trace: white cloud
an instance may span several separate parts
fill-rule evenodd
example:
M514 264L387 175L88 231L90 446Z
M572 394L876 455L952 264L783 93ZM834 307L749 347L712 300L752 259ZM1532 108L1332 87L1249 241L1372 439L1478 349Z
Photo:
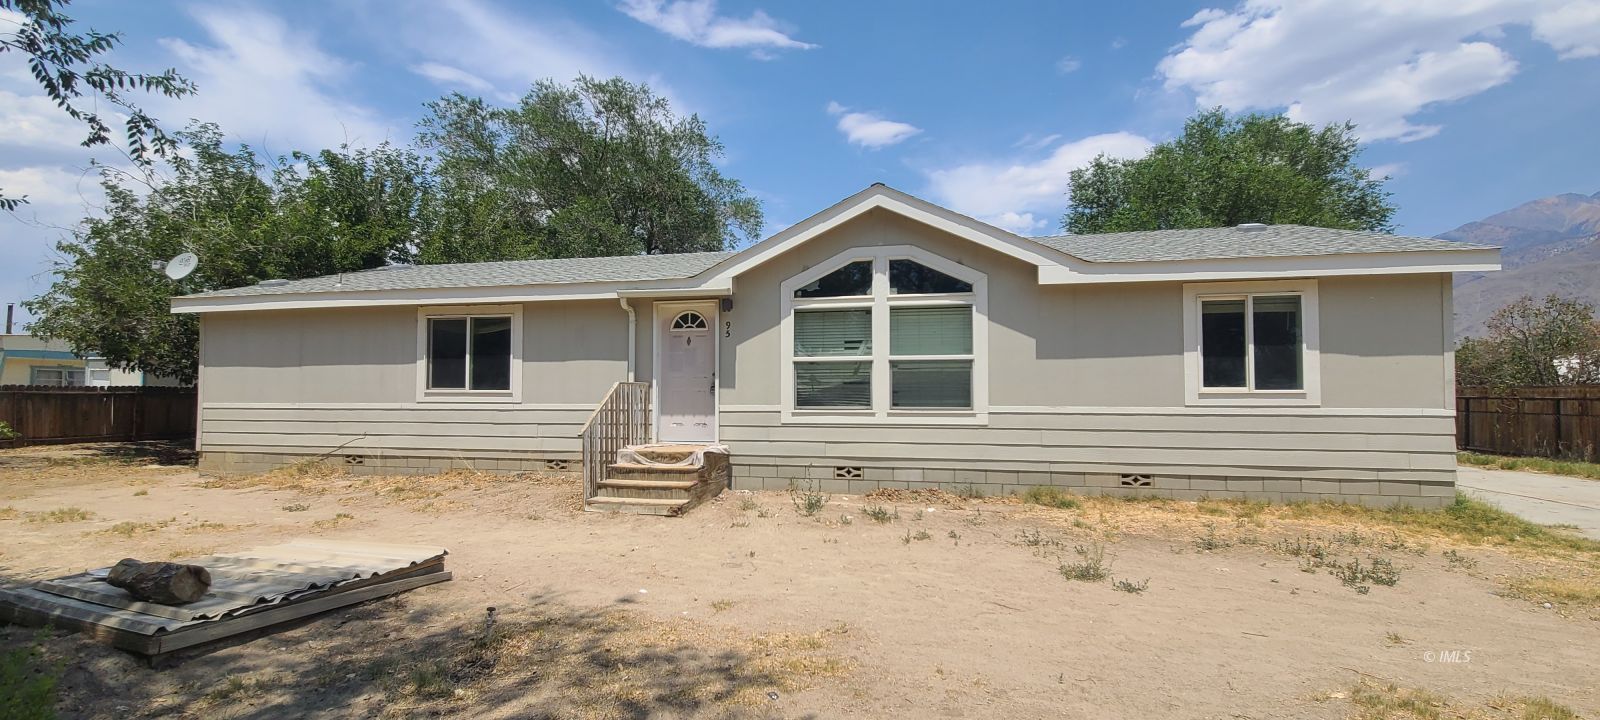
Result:
M412 72L446 86L453 87L460 87L480 93L490 92L494 90L494 86L485 79L459 68L435 62L425 62L409 67Z
M1403 175L1407 172L1407 163L1399 162L1378 165L1368 169L1370 177L1374 179L1397 178Z
M625 59L628 53L583 26L551 14L534 17L504 11L492 3L466 0L441 3L418 1L403 5L407 20L395 34L418 63L411 69L417 73L425 65L447 77L453 69L472 68L471 76L492 87L474 91L490 94L502 102L513 102L538 81L549 79L567 83L582 74L602 78L620 76L637 83L647 83L657 95L667 98L676 113L685 114L698 111L652 70L642 70ZM456 76L457 83L472 82L464 77Z
M1534 37L1556 49L1562 59L1574 59L1600 56L1600 0L1579 0L1555 7L1534 17L1532 27Z
M199 91L193 96L162 104L161 112L217 122L228 134L276 153L297 149L313 150L345 143L375 145L392 137L390 127L374 110L347 99L355 87L352 64L322 50L302 27L292 28L277 16L249 9L234 7L226 9L198 6L191 13L206 32L211 45L198 45L177 38L161 41L178 59L180 72L195 82Z
M894 145L922 132L921 129L907 123L889 120L870 112L853 112L848 108L836 102L830 102L827 108L828 113L839 117L837 128L852 143L871 149L875 149Z
M1411 118L1435 105L1470 97L1510 80L1519 67L1510 54L1490 42L1504 25L1531 24L1535 36L1568 58L1600 54L1600 0L1471 0L1415 0L1404 2L1376 0L1246 0L1232 10L1204 9L1182 24L1194 31L1157 65L1168 89L1190 90L1201 108L1219 105L1234 111L1283 108L1296 120L1318 124L1354 120L1363 140L1415 141L1438 133L1440 126L1414 122Z
M55 220L73 214L60 212L67 207L79 209L91 204L97 204L103 195L100 189L98 175L70 170L64 167L34 166L11 169L0 169L0 186L8 197L27 196L28 202L18 213L27 216L37 211L42 219L46 217Z
M76 147L88 136L88 128L70 117L45 95L21 95L0 89L0 144L34 148L45 147L60 149ZM105 119L114 126L121 121L119 116Z
M769 49L812 49L816 45L797 40L781 29L777 21L760 10L754 11L750 17L742 19L718 15L715 0L624 0L618 9L631 17L673 37L701 47L714 48L754 48L753 55L759 59L773 59Z
M1056 62L1055 67L1057 72L1064 75L1074 73L1082 67L1082 62L1077 58L1070 56L1064 56Z
M1020 234L1047 232L1066 207L1070 171L1086 165L1101 153L1115 157L1137 157L1148 151L1154 144L1144 137L1126 132L1116 132L1097 135L1058 145L1045 156L1006 162L980 162L927 171L928 192L934 200L959 211Z

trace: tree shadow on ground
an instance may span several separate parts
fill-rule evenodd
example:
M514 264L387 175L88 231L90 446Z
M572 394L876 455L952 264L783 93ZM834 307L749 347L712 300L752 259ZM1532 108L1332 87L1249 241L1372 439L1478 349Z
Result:
M254 720L311 715L335 716L608 717L775 717L781 714L773 699L838 670L837 660L819 656L820 644L755 643L716 627L652 619L621 609L577 607L543 591L520 603L471 616L439 611L408 593L330 612L278 629L270 636L187 652L168 670L153 670L140 658L93 643L72 633L54 632L44 640L45 662L61 667L58 708L62 717L95 718L201 716ZM0 625L0 652L34 643L37 630Z
M192 439L158 440L132 442L90 443L67 445L29 445L7 449L0 457L0 468L45 467L54 464L99 463L134 465L156 464L160 465L193 466L197 463L197 453Z

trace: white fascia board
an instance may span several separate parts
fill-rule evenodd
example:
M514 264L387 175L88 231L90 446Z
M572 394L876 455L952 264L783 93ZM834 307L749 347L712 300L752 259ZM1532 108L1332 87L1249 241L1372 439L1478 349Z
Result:
M172 312L177 314L241 311L383 306L438 305L488 303L512 303L573 300L616 299L626 293L670 292L680 294L687 290L683 281L639 281L627 282L563 283L542 285L352 291L204 297L178 297L172 299Z
M1067 264L1078 265L1075 259L1026 239L974 221L962 222L965 218L932 205L925 209L910 196L900 197L898 192L883 186L874 186L856 197L795 226L792 233L782 233L712 267L695 279L709 285L729 283L732 278L874 209L884 209L1042 268L1051 267L1070 273L1074 270Z
M1188 281L1273 279L1277 278L1497 271L1501 267L1498 249L1476 250L1423 252L1396 252L1310 256L1089 264L1086 270L1072 270L1062 267L1041 267L1039 271L1040 284L1083 284Z

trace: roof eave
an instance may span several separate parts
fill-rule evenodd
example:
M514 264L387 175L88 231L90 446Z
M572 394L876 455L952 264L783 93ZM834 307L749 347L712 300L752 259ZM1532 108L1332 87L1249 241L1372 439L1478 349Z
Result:
M1486 272L1500 270L1499 248L1330 254L1322 255L1133 262L1089 263L1087 272L1069 270L1065 268L1040 269L1040 284L1090 284L1113 283L1229 280L1341 276L1472 272Z

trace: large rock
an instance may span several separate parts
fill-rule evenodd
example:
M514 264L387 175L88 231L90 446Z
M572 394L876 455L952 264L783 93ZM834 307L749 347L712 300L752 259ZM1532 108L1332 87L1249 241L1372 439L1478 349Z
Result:
M112 585L124 589L137 599L148 602L171 605L178 605L196 601L205 595L211 583L210 573L202 566L165 562L144 562L130 558L119 561L110 571L106 581Z

